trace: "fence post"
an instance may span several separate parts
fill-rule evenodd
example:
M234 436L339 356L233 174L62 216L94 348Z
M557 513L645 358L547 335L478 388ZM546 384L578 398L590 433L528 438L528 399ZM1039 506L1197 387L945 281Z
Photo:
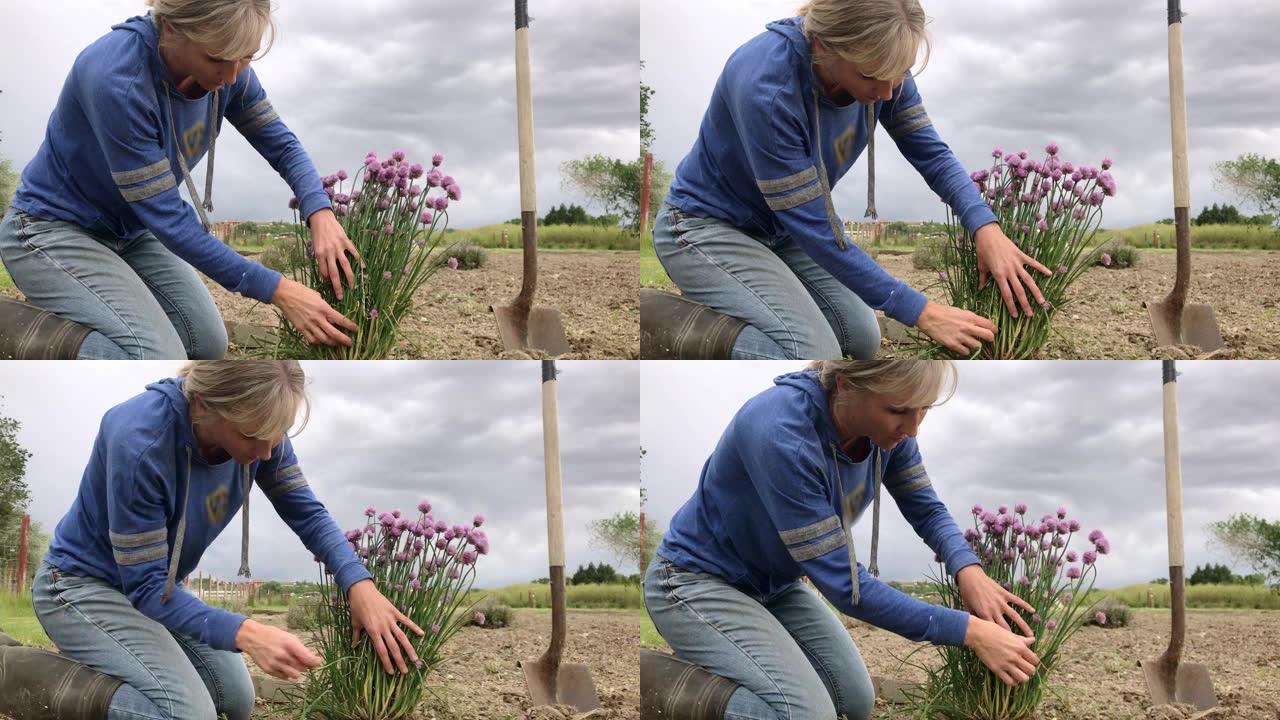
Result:
M640 231L642 238L647 230L651 191L652 166L653 158L652 153L646 152L644 159L641 202L640 213Z
M20 595L24 593L27 570L27 566L29 547L30 514L24 514L21 523L19 546L17 587Z
M537 607L534 601L534 592L533 588L528 588L528 607L533 608Z

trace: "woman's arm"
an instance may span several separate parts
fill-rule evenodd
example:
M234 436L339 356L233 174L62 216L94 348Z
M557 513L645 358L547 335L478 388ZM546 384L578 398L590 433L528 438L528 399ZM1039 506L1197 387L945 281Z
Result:
M227 118L258 152L285 180L299 201L299 210L309 230L320 276L331 283L337 299L342 300L343 294L341 278L345 275L349 285L354 285L355 278L347 253L360 262L359 253L342 228L331 208L331 202L316 167L299 140L278 115L252 68L248 68L238 81L226 112Z
M913 77L908 75L891 101L883 104L880 113L880 120L903 154L943 201L952 208L966 230L975 237L981 286L989 277L995 281L1012 316L1017 317L1019 304L1027 315L1033 312L1026 290L1040 307L1046 300L1024 265L1029 265L1046 276L1053 275L1049 269L1019 249L1003 232L995 215L957 158L935 129L924 107Z

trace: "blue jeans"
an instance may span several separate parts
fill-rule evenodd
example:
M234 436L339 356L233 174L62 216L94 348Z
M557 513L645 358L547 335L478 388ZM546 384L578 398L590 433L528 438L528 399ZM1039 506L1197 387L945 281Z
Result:
M17 287L33 305L94 330L82 344L80 359L221 359L227 351L227 334L217 307L193 267L172 254L150 232L134 240L120 240L91 232L70 222L41 220L11 208L0 224L0 257Z
M873 359L880 347L880 329L873 310L857 295L819 265L790 238L779 240L753 236L720 220L695 217L666 204L656 218L653 237L656 254L670 278L686 298L747 323L734 346L733 359L839 359L846 356L862 359Z
M687 571L657 556L644 577L644 600L648 612L658 630L678 657L740 684L728 703L725 717L737 720L833 720L839 716L852 720L869 720L874 706L874 688L859 651L833 610L811 588L796 582L767 597L752 597L712 575Z
M215 649L191 637L172 633L161 624L142 615L121 592L99 579L72 575L45 563L36 575L33 587L34 608L41 625L63 655L125 682L112 697L107 720L212 720L222 714L229 720L248 720L254 707L255 692L244 660L236 653Z

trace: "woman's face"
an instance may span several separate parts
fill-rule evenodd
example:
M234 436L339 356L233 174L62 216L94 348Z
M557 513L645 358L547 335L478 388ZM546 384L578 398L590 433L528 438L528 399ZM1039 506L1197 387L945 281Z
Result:
M209 457L209 450L215 455L224 453L241 465L269 460L273 450L283 439L261 439L245 433L246 429L238 428L203 406L203 402L197 399L199 421L196 426L196 433L202 452L208 460L218 460L218 457Z
M847 444L860 437L867 437L874 444L884 450L891 450L908 437L915 437L928 411L928 407L912 407L908 404L911 399L909 394L887 395L860 392L844 386L844 398L837 401L837 410L843 416L840 425L850 437L842 438Z
M205 92L212 92L223 87L234 84L236 80L250 65L252 56L235 59L224 59L219 50L202 47L178 35L171 35L175 40L164 48L163 55L165 62L173 76L180 81L188 77Z
M830 86L834 86L862 104L867 105L880 101L892 100L893 94L906 78L905 72L895 80L880 80L865 74L855 63L841 58L833 53L825 52L823 61L819 64L821 79Z

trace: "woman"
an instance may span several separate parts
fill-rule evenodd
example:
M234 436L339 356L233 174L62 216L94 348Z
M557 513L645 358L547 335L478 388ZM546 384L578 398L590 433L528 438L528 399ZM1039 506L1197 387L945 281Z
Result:
M694 496L676 513L644 581L645 605L656 627L679 657L738 684L725 709L725 718L786 718L863 720L871 716L874 694L867 668L839 619L800 578L804 576L841 612L916 641L971 647L986 666L1011 685L1026 681L1037 665L1031 630L1010 602L1031 613L1033 608L989 579L929 482L914 437L928 409L937 402L952 364L900 361L818 361L807 371L781 376L773 387L747 402L734 417L705 465ZM925 603L880 582L857 563L850 528L878 497L881 480L912 526L954 575L971 614ZM1011 621L1023 635L1009 631Z
M695 146L681 163L654 228L655 251L670 277L689 299L747 323L732 348L733 359L874 357L881 343L874 308L964 355L994 339L994 324L977 314L933 302L890 275L846 237L832 201L831 188L848 172L863 149L869 147L868 172L874 167L874 129L879 121L927 183L952 209L975 239L980 273L995 281L1011 314L1033 312L1023 285L1039 306L1044 299L1024 263L1049 276L1050 270L1019 250L1002 231L968 175L932 126L909 71L922 44L927 49L926 18L917 0L810 0L795 17L774 23L732 55L717 82ZM874 176L869 175L869 215L874 216Z
M28 720L71 718L78 720L248 718L254 705L254 689L240 651L250 656L265 673L293 680L322 661L291 633L206 605L179 582L195 570L206 550L242 509L241 575L249 576L247 528L250 490L254 481L307 548L324 562L346 594L356 634L366 633L386 672L408 672L407 663L419 660L399 622L420 636L424 633L381 594L333 519L311 491L286 434L302 408L309 414L303 371L296 362L208 361L187 364L177 378L163 380L105 413L76 501L57 527L32 589L36 616L62 656L30 648L0 648L0 714Z
M10 210L0 224L0 256L18 288L33 305L90 328L77 357L88 359L222 358L228 339L217 308L196 269L231 291L274 305L312 343L349 345L357 326L329 306L317 292L235 252L208 232L216 142L225 117L288 182L307 221L320 272L342 298L341 274L355 282L347 253L360 257L333 214L322 180L304 149L273 108L250 65L268 28L274 27L269 0L147 0L153 11L120 24L81 53L72 67L37 155L25 168ZM189 170L208 152L203 204ZM198 219L178 193L184 184L199 213Z

